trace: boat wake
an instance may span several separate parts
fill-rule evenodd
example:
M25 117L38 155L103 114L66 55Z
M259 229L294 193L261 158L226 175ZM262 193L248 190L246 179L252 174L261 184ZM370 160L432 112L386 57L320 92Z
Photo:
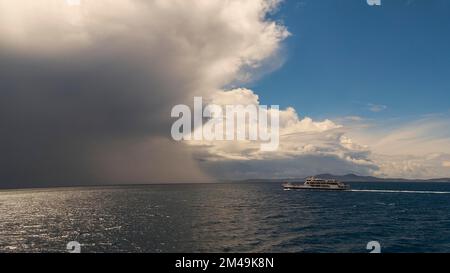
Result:
M420 191L402 190L365 190L353 189L348 191L355 192L366 192L385 193L404 193L421 194L450 194L450 192L432 191Z

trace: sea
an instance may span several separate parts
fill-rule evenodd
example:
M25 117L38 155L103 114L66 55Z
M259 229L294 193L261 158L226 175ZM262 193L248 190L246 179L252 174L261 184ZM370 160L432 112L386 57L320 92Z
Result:
M0 191L0 252L67 252L75 249L68 246L69 242L77 243L81 252L109 252L182 253L198 252L253 253L367 253L369 242L377 242L381 252L392 253L431 252L450 252L450 183L421 183L395 182L365 183L350 183L353 190L342 192L283 190L281 183L226 183L91 187L63 188Z

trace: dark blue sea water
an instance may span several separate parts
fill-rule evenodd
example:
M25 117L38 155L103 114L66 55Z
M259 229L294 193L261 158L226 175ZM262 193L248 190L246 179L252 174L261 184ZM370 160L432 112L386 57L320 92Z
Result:
M152 185L148 186L77 188L33 190L0 191L0 252L64 252L69 241L81 242L83 252L368 252L365 247L369 241L379 241L383 252L450 252L450 183L353 183L352 188L360 191L346 192L284 191L279 183L232 183L226 184Z

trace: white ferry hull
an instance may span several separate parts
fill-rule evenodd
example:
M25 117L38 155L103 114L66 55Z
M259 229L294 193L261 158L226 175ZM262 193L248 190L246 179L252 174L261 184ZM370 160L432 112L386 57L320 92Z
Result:
M350 189L347 187L341 187L343 188L335 187L314 187L299 185L287 185L283 186L285 190L307 190L326 191L345 191Z

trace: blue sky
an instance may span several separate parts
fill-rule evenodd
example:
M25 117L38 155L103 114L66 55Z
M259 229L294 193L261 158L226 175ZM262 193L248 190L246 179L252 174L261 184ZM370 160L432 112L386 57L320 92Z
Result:
M446 115L450 109L450 1L442 0L384 0L381 7L368 6L364 0L337 1L333 0L313 0L289 1L284 2L274 16L285 24L292 35L284 43L285 62L282 67L250 85L260 96L261 104L276 104L295 107L299 114L321 119L348 116L358 116L374 119L394 118L399 119L414 119L423 115L440 113Z

